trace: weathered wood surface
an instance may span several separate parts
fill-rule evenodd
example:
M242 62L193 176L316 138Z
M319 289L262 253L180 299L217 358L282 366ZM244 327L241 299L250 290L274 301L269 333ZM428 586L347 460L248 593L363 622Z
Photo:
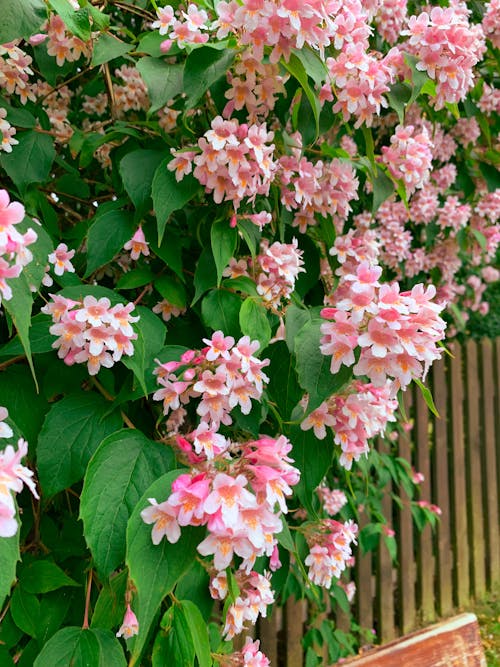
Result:
M477 620L474 614L462 614L453 618L394 641L365 655L348 660L342 664L356 667L486 667L486 662L482 648Z

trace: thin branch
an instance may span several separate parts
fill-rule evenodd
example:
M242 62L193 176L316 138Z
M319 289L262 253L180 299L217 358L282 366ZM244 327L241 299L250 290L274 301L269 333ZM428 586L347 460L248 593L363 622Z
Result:
M26 359L25 355L19 355L17 356L0 363L0 371L4 369L13 364L17 363L17 362Z
M88 575L86 597L84 616L82 627L82 629L89 629L89 616L90 602L93 572L91 568Z

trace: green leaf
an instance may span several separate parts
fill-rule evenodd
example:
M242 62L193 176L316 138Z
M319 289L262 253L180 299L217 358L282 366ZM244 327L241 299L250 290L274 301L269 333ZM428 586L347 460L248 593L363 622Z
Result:
M308 81L308 76L303 64L296 55L292 53L287 63L283 61L283 65L300 84L310 104L313 114L315 122L315 137L317 137L319 133L319 118L321 110L319 99L311 88Z
M248 295L261 298L260 297L257 291L255 282L249 277L245 276L238 276L237 278L227 279L222 282L222 286L235 291L244 293Z
M295 461L294 466L300 470L301 474L300 480L294 489L302 503L309 511L313 511L313 499L316 489L321 482L331 466L333 457L333 443L331 439L318 440L312 430L304 431L297 424L288 428L287 434L293 446L291 457Z
M40 604L37 597L23 590L21 587L17 586L12 596L10 610L14 621L18 627L22 629L25 633L32 637L37 637L40 612Z
M412 92L407 104L409 106L416 100L424 86L430 78L426 72L418 69L417 66L419 59L414 55L406 53L404 57L405 62L410 67L412 74L412 83L413 87Z
M295 544L288 525L284 516L281 516L282 527L282 531L276 535L279 544L292 553L295 552Z
M122 563L125 555L126 533L127 522L142 493L161 474L172 468L173 456L171 449L164 445L150 440L138 430L122 430L106 438L101 444L89 463L81 496L80 515L84 524L84 534L100 576L106 577Z
M136 51L158 58L165 56L165 53L161 51L160 47L161 43L165 41L165 35L160 35L158 31L149 31L141 37Z
M16 577L16 563L20 560L19 539L19 529L15 535L9 538L5 537L0 539L0 608L2 607L5 600Z
M236 228L231 228L226 220L222 219L213 223L211 230L211 243L212 251L217 271L217 285L219 286L221 282L223 272L230 260L234 255L236 249L237 239L237 232Z
M122 420L118 412L111 411L109 406L101 396L91 392L79 392L66 397L54 404L47 415L38 439L37 452L37 465L40 482L44 494L50 496L69 487L83 478L88 462L104 438L121 428Z
M41 26L47 17L47 9L43 0L22 0L22 2L12 2L12 0L0 0L0 44L4 44L20 38L28 39L32 35L40 31Z
M170 161L170 157L161 163L157 169L154 176L152 186L153 207L157 221L158 233L158 244L161 245L166 226L170 215L175 211L180 209L192 199L197 193L200 187L198 181L190 175L186 176L179 182L177 182L174 173L167 169L167 165Z
M137 504L129 521L127 532L127 563L131 577L137 589L139 632L134 645L132 657L129 663L129 667L140 665L140 658L148 638L151 625L164 597L173 590L176 583L192 564L196 556L196 547L203 538L203 528L183 527L179 541L173 545L164 538L158 546L153 545L151 537L151 527L144 523L140 514L142 510L149 506L148 498L153 498L162 503L169 495L172 483L183 471L175 470L162 476L151 485Z
M420 389L425 402L430 411L438 418L441 418L434 403L433 397L431 392L418 378L414 378L414 381Z
M483 233L476 229L472 228L470 228L470 230L476 239L482 250L485 251L487 250L487 243L486 238Z
M314 82L319 89L325 82L328 75L328 71L324 62L315 51L309 48L305 47L301 49L292 49L293 54L300 60L307 74Z
M22 568L19 578L22 587L27 593L36 594L47 593L61 588L67 586L74 586L78 587L81 585L65 574L65 573L59 566L52 562L47 560L37 560Z
M187 301L186 291L183 284L171 277L164 275L159 278L154 282L154 286L161 296L171 304L180 308L185 308Z
M183 89L188 92L188 97L186 101L186 108L191 108L195 106L200 99L211 86L222 77L226 75L236 55L234 49L216 50L206 46L202 47L194 50L189 54L186 60L183 78Z
M387 94L387 96L390 106L395 110L398 115L398 119L402 125L404 122L405 110L412 93L412 90L406 83L398 82L393 84Z
M139 306L135 311L140 318L139 322L135 323L134 327L138 334L138 338L134 343L134 355L130 357L122 357L123 364L133 372L146 396L148 393L146 379L146 374L151 368L158 351L163 347L165 339L166 329L161 319L154 314L151 310L145 307Z
M146 285L154 281L154 273L149 266L141 266L141 267L128 271L121 276L116 285L116 289L122 290L123 289L132 289Z
M241 306L239 314L239 320L241 331L244 335L248 335L251 340L258 340L260 344L259 354L268 346L272 334L270 325L267 317L267 313L266 309L263 305L261 299L258 300L254 297L248 297Z
M167 618L168 627L167 640L165 645L166 651L163 657L164 661L168 659L168 656L175 656L174 661L175 667L191 667L194 665L195 653L195 648L192 633L182 605L175 604L172 609L171 620ZM167 610L168 615L170 610Z
M500 172L498 168L490 164L483 162L478 162L479 169L482 175L486 182L488 188L488 192L493 192L500 187Z
M49 406L44 397L37 393L29 368L24 365L16 364L4 370L0 375L0 405L8 409L10 422L14 421L19 433L34 447L39 432ZM15 391L11 390L15 386Z
M352 369L342 366L335 375L330 372L331 357L321 354L319 347L321 335L320 327L325 321L320 319L314 319L302 328L297 337L295 346L296 366L300 386L309 393L308 413L312 412L325 400L341 389L352 378Z
M182 240L173 234L169 234L167 239L163 239L163 242L159 248L154 241L150 242L151 251L158 257L184 282L185 278L183 271L182 246Z
M215 331L219 330L223 331L225 335L230 335L236 338L240 335L239 314L242 302L240 297L233 293L220 289L216 289L210 291L203 299L201 306L202 320L206 327Z
M211 250L206 247L202 252L197 262L194 279L195 294L191 306L193 306L204 293L209 289L216 286L217 280L217 276L215 262Z
M127 586L128 572L126 569L111 578L104 584L99 594L92 616L91 627L98 627L110 630L120 625L124 616L125 610L125 597Z
M42 596L40 602L40 612L38 628L38 641L40 645L44 644L57 632L75 601L73 591L67 589L63 591L55 591Z
M142 213L150 200L153 180L156 171L159 165L165 157L165 151L145 149L139 149L126 154L120 162L119 171L125 188L137 210Z
M45 274L45 269L47 262L47 258L53 247L50 238L42 227L36 227L37 241L29 247L33 255L33 259L23 270L19 277L8 281L12 291L12 299L3 302L4 308L9 314L16 328L30 367L33 377L36 381L31 355L31 347L29 334L34 293L31 288L37 291ZM26 221L31 222L28 218L17 227L19 232L24 232L29 225Z
M147 56L137 60L136 66L145 82L151 103L149 114L153 113L164 106L179 94L184 92L183 83L183 65L167 63L163 60Z
M211 667L212 663L208 631L207 625L198 608L194 603L188 600L182 600L180 603L186 622L191 634L196 656L198 660L199 667Z
M69 2L68 0L49 0L49 4L61 18L70 32L84 41L88 41L91 36L91 31L89 17L87 9L83 9L75 10Z
M136 229L132 215L129 211L113 210L100 215L96 216L93 223L89 228L87 241L88 245L86 277L108 263L122 250L125 243L131 239Z
M108 33L104 33L99 35L98 39L94 42L91 63L92 66L99 66L123 55L131 50L134 46L120 40Z
M33 667L126 667L127 664L120 641L109 631L96 628L88 629L83 629L79 627L65 627L57 632L44 646L34 663Z
M380 167L377 171L377 175L372 179L373 193L372 214L376 213L382 203L393 194L395 188L393 182Z
M199 560L194 560L191 566L177 583L175 591L177 599L185 600L189 600L198 608L205 618L210 618L214 605L214 601L211 596L209 590L209 584L210 578L206 570Z
M92 20L92 25L93 29L106 30L109 28L110 23L110 19L109 15L103 13L96 7L92 5L88 4L87 7L90 16Z
M285 420L289 420L293 410L303 395L303 392L299 385L292 357L285 342L283 341L276 341L269 349L266 355L270 360L269 373L268 373L270 380L267 389L269 396L277 405L281 418Z
M3 153L0 159L0 163L20 192L24 193L28 185L35 183L45 183L49 178L50 170L56 154L52 137L32 130L16 133L16 138L19 142L11 153Z

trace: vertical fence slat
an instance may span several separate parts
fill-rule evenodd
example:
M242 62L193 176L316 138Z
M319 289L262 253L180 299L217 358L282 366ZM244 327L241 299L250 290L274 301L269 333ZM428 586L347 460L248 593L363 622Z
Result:
M454 575L455 603L460 607L466 605L470 597L469 559L467 527L467 516L464 507L466 500L466 490L464 444L463 403L462 354L459 344L453 346L452 350L454 357L450 365L450 399L449 406L451 421L452 450L451 465L451 492L452 504L451 521L453 534Z
M258 635L261 641L261 650L269 659L271 665L277 667L279 654L278 649L278 635L280 624L281 609L275 606L273 609L272 614L267 618L259 618L259 624Z
M481 396L479 380L478 353L477 344L474 340L469 340L466 345L466 371L465 375L466 385L466 414L467 422L466 457L469 540L471 560L471 576L472 590L475 597L482 597L485 591L485 548L483 518L483 512L481 459L482 441L480 423L480 400Z
M402 634L406 634L416 627L415 584L415 573L413 527L413 520L409 504L410 500L402 489L402 496L406 502L399 512L399 528L397 532L399 561L398 574L399 629ZM411 463L412 459L411 453L410 434L406 433L399 438L398 449L399 456ZM407 390L404 395L405 410L409 419L412 406L412 390Z
M417 578L417 597L420 616L424 622L434 620L435 614L433 543L432 526L426 525L418 537ZM429 411L420 391L416 386L415 406L416 440L417 450L416 461L418 469L424 476L424 480L421 486L421 491L423 499L431 499L430 439L429 434Z
M490 340L482 340L481 345L482 367L482 409L485 483L484 487L485 495L484 500L486 511L486 540L488 552L487 569L488 582L491 587L499 576L500 562L500 543L498 525L498 495L497 464L495 448L494 393L493 364L492 345Z
M359 547L356 556L356 567L355 572L356 594L355 600L356 607L357 621L362 628L369 629L373 629L373 598L372 575L372 553L370 552L363 554ZM366 525L367 521L366 515L363 511L360 516L360 523L359 528L361 529Z
M440 418L434 418L434 440L433 463L434 470L433 481L433 495L435 502L442 510L441 520L437 526L436 537L436 586L438 609L440 615L445 616L451 613L453 607L452 582L452 573L453 565L450 526L450 506L448 456L448 416L447 403L448 395L446 377L446 357L434 363L432 368L433 396Z
M393 568L391 556L385 543L381 536L377 554L377 598L378 632L380 641L384 643L394 638L396 634L395 630L394 615L394 599ZM384 494L382 502L382 510L383 514L391 524L392 510L392 501L391 496L392 484L390 481L384 489ZM378 449L382 452L388 449L386 444L380 439L377 444Z
M305 607L305 601L301 600L295 602L294 598L289 598L286 602L284 611L285 611L284 633L286 645L285 655L286 659L286 667L303 667L303 651L301 641L304 630L304 623L303 623Z

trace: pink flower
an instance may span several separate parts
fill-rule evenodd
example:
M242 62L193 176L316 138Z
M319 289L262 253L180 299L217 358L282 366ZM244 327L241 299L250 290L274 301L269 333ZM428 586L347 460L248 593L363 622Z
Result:
M180 528L177 522L177 511L166 501L162 503L158 504L154 497L147 500L152 504L141 512L141 517L146 524L153 524L152 535L152 543L157 546L165 535L170 543L176 543L180 536Z
M245 488L248 483L247 478L243 475L238 475L235 479L223 473L219 473L215 477L212 483L212 491L205 500L204 507L204 511L210 515L215 514L220 508L223 522L228 528L237 529L240 507L249 508L256 506L256 501L254 496Z
M67 244L60 243L53 253L49 254L48 259L49 262L54 265L54 273L60 277L65 272L75 273L75 270L70 260L72 259L75 254L75 250L68 250Z
M137 618L135 614L132 610L129 603L127 607L124 617L123 622L120 628L116 634L117 637L122 637L122 636L126 639L128 639L135 635L137 635L139 631L139 626Z
M140 225L131 239L125 243L124 248L126 250L131 250L131 260L137 260L142 253L145 256L149 256L150 252L148 242L146 241L144 233Z
M4 503L0 498L0 538L8 538L13 536L17 533L18 525L15 516L15 508L13 504Z

